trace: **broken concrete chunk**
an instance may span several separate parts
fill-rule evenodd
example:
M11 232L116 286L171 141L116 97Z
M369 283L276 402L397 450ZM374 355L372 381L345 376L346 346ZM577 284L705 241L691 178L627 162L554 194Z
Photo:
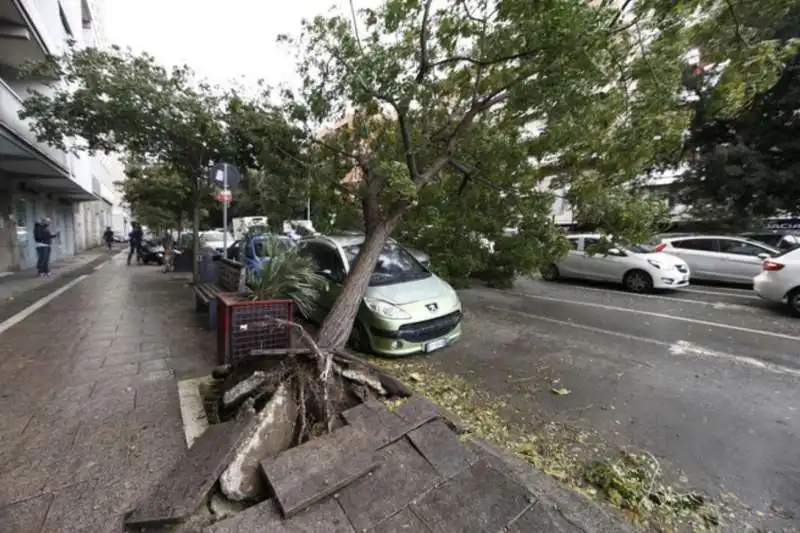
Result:
M221 494L217 492L211 496L209 503L209 508L212 514L219 520L232 516L242 511L246 508L243 503L230 501Z
M343 369L340 374L345 378L360 384L368 386L382 396L386 396L387 393L378 377L370 373L352 369Z
M262 499L266 497L266 485L259 470L259 462L266 458L272 457L289 448L294 435L298 408L285 384L281 384L265 407L253 418L246 430L242 443L234 454L233 459L220 478L220 483L223 494L230 500L239 501Z
M245 400L244 399L253 394L262 386L266 384L267 380L267 374L262 371L256 371L249 377L241 381L223 394L223 406L227 409L234 407Z
M219 380L224 379L229 376L231 372L233 367L229 364L227 364L218 366L213 369L211 374L213 378Z

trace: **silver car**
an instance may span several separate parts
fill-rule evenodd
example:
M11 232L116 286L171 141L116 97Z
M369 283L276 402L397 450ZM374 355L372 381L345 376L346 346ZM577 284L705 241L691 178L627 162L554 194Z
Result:
M662 236L652 251L668 253L681 258L690 266L692 280L700 280L733 283L750 284L755 276L761 272L763 260L781 252L764 244L739 237L720 235L681 235L679 236Z

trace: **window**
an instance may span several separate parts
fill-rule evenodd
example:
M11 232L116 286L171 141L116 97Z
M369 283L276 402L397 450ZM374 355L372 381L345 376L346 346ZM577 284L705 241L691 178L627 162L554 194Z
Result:
M594 246L600 243L600 239L598 238L586 237L584 239L583 251L585 252L592 246Z
M746 256L758 256L759 254L768 253L766 249L760 247L743 241L728 239L720 239L719 242L720 252Z
M312 242L303 244L301 249L302 253L310 255L317 265L320 272L327 270L331 272L334 279L343 279L345 274L344 266L338 253L334 248L325 244Z
M672 247L679 249L684 249L702 251L717 251L714 244L715 240L706 238L700 238L698 239L689 239L672 241Z
M568 241L572 249L576 251L578 250L579 239L577 238L568 238Z
M431 273L422 266L412 255L399 245L389 242L384 247L379 257L370 282L370 286L385 285L430 277ZM362 245L352 245L344 248L345 255L352 268Z

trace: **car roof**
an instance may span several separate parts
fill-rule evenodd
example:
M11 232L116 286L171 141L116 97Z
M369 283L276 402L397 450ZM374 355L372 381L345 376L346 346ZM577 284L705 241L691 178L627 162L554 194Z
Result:
M303 241L317 241L321 240L330 242L341 247L345 247L363 244L365 238L364 234L359 234L355 232L347 232L343 233L326 235L316 235L300 239Z

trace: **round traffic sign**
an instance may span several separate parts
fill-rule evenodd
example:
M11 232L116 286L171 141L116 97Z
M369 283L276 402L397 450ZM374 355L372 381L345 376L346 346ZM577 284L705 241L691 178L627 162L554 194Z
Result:
M221 188L224 188L226 180L227 182L227 188L232 189L236 188L240 181L240 174L238 169L236 166L226 163L217 163L208 169L207 179L208 179L210 185Z

